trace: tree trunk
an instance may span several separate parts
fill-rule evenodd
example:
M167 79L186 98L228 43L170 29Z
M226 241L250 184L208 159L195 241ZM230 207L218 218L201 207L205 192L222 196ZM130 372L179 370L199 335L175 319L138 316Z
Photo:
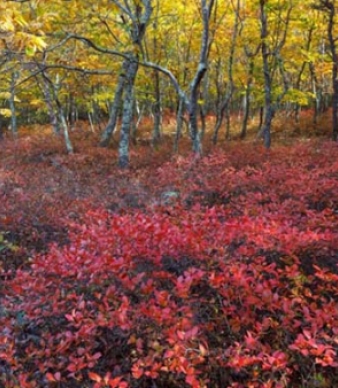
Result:
M74 151L69 135L69 132L67 122L65 115L64 110L60 101L58 97L58 92L60 87L59 80L59 76L57 75L56 79L56 83L54 84L51 80L46 74L47 73L41 72L44 81L50 85L53 95L54 100L57 107L58 116L63 132L66 148L68 153L72 154Z
M59 135L60 133L60 128L59 121L57 115L57 114L54 109L52 100L53 100L49 85L45 78L43 76L42 81L42 89L45 100L47 107L48 112L53 130L54 135Z
M121 129L119 147L119 154L118 161L119 167L123 168L127 168L129 164L129 152L130 132L131 124L133 113L133 94L134 84L138 69L138 65L137 58L130 58L127 71L125 78L125 93L123 107L123 111Z
M10 92L9 105L11 113L11 127L12 133L14 138L16 138L18 133L17 124L16 110L15 103L15 84L18 77L18 74L14 71L11 76Z
M152 142L153 146L156 146L160 141L162 135L161 132L162 123L161 104L160 83L160 79L158 71L154 71L155 94L155 101L153 105L154 127L153 126Z
M333 87L332 108L332 115L333 122L332 137L334 141L338 141L338 63L334 63L333 66L332 79L333 77Z
M209 77L207 72L202 83L201 103L199 105L200 114L201 126L201 139L203 140L206 130L206 118L209 108Z
M137 144L137 140L138 128L142 118L142 113L143 115L142 109L139 108L139 105L135 95L135 93L133 93L133 103L132 101L133 106L132 111L131 128L131 132L130 139L131 137L131 142L135 145ZM136 120L133 118L136 117Z
M263 137L264 141L264 146L269 149L271 145L271 125L274 114L274 110L272 104L272 84L270 68L269 63L269 58L270 54L268 46L266 42L268 35L268 29L267 16L265 8L265 0L260 0L260 8L261 30L261 51L263 63L264 87L264 120L263 125L259 133L259 137Z
M154 120L153 126L152 141L152 146L154 147L160 142L162 135L162 104L161 100L160 79L160 75L158 71L154 70L153 72L154 80L154 86L155 100L152 106L152 112ZM159 48L160 47L158 40L158 20L160 9L160 0L156 0L156 15L153 22L154 35L153 38L153 46L154 54L158 55Z
M231 113L229 103L228 105L225 112L226 123L225 140L230 140L231 138Z
M301 83L303 74L306 68L306 66L308 62L304 61L298 74L295 84L295 88L299 90L301 89ZM308 32L308 34L306 46L306 52L310 52L313 34L314 30L314 26L311 26ZM301 107L300 104L297 103L295 107L295 119L296 123L299 123L299 119ZM309 62L310 67L311 69L311 62Z
M203 141L204 135L205 137L206 127L206 115L205 104L203 103L199 105L199 109L201 124L201 138Z
M178 145L180 137L181 137L184 120L183 113L184 115L184 99L180 97L179 98L178 107L177 111L176 122L176 133L175 135L174 150L176 154L178 151Z
M1 115L0 117L0 141L3 140L4 136L3 121Z
M312 81L312 85L313 93L315 95L314 108L313 119L313 123L316 127L318 121L318 117L321 111L322 101L322 89L320 84L316 75L315 68L314 64L311 61L309 64L309 69Z
M129 66L129 62L126 58L123 63L122 66L115 92L114 100L110 111L110 115L108 123L106 127L101 136L100 145L102 147L107 147L113 134L115 130L118 118L123 92L125 86L126 80L126 74L128 70Z
M263 140L264 138L264 144L265 148L269 149L271 145L271 126L274 115L274 110L271 104L265 111L264 119L264 123L262 129L261 129Z
M65 143L67 151L71 155L74 151L69 135L69 132L67 123L63 109L60 103L58 104L59 108L59 113L60 121L62 126Z
M251 104L250 101L251 89L253 81L254 60L250 58L249 66L249 70L247 83L245 92L244 101L244 112L241 131L240 137L241 139L245 139L247 132L247 128L250 111Z
M283 19L279 14L278 23L278 30L280 31L281 37L277 37L274 42L269 44L268 39L269 35L267 9L270 3L266 0L260 0L261 41L261 53L263 64L264 88L264 121L262 129L259 132L258 136L264 138L264 144L266 148L270 148L271 144L271 125L275 112L283 98L286 94L288 90L288 80L285 74L283 61L280 53L286 41L288 28L291 17L291 14L293 7L292 1L286 11L286 15ZM283 79L283 91L276 98L274 104L273 102L272 95L273 77L278 69ZM272 64L268 59L273 59Z
M90 126L91 132L94 133L95 133L95 130L92 117L92 112L91 114L90 110L88 110L87 115Z
M332 99L332 119L333 123L332 128L332 137L334 141L338 141L338 56L337 41L334 29L335 29L336 20L336 13L335 2L327 0L325 1L322 0L327 9L329 14L328 27L328 37L332 59L332 88L333 92Z
M228 81L225 94L224 99L220 104L217 110L216 116L217 115L213 138L213 143L216 144L217 143L218 135L220 129L225 115L227 120L226 127L226 131L225 138L229 139L230 133L230 112L228 111L230 102L234 91L233 72L233 67L235 51L236 47L239 28L239 18L240 4L240 0L237 0L237 3L235 13L235 18L230 48L228 62L228 67L227 71L228 75Z
M215 145L217 144L219 131L221 127L224 117L226 107L229 102L229 99L225 99L221 104L221 106L218 106L216 109L216 121L214 129L213 138L213 144ZM229 96L228 96L229 98L231 97Z
M198 101L197 96L196 94L192 94L188 108L189 120L189 131L192 142L193 148L193 152L199 155L202 154L202 146L201 142L200 133L198 129Z
M190 85L190 97L188 101L189 127L190 135L192 140L193 152L198 155L202 155L202 150L201 135L198 129L198 93L201 82L208 68L208 56L210 47L209 34L209 23L210 17L214 4L214 0L210 0L208 5L206 0L201 0L201 8L203 25L203 29L201 43L199 64L195 75Z
M72 130L75 128L76 116L76 105L74 97L72 93L69 93L68 98L68 107L67 116L69 125L71 130Z

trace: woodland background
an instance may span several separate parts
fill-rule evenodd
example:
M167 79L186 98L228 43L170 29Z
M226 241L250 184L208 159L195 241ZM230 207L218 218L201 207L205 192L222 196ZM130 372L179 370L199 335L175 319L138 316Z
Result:
M17 133L18 123L51 123L55 133L63 133L68 152L74 152L69 132L78 119L89 120L93 128L98 124L101 134L100 145L107 146L120 118L119 161L120 166L128 166L130 141L143 135L140 126L143 117L152 117L153 125L151 139L153 144L158 143L163 131L163 116L168 112L177 115L176 127L172 131L176 138L175 149L186 124L194 152L202 153L202 139L206 129L206 118L209 114L216 118L212 131L213 142L217 143L220 130L227 139L231 137L231 118L235 115L240 117L240 137L245 138L251 117L261 116L256 128L268 148L271 142L271 126L274 116L279 112L298 121L301 110L311 110L315 127L320 113L332 106L332 136L336 140L338 131L338 107L336 17L336 1L320 0L307 3L299 0L221 1L136 1L31 1L2 1L0 39L1 57L1 134L10 123L13 134Z
M306 2L299 0L101 0L96 2L83 0L2 0L0 4L0 388L190 388L287 388L338 387L338 148L337 5L335 0Z

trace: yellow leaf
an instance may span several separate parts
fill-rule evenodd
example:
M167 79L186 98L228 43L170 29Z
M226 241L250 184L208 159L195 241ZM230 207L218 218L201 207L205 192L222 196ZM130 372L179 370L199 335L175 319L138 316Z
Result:
M27 27L28 25L28 24L21 14L17 14L15 17L15 21L21 26L23 27Z
M15 30L14 24L11 18L7 17L5 17L2 21L1 19L0 26L1 26L0 29L1 32L14 32Z
M9 99L11 95L10 92L1 92L0 95L0 99Z
M38 49L43 49L47 47L47 45L45 41L44 41L42 37L36 36L35 35L32 39L32 44Z
M11 117L11 111L8 109L3 108L5 109L0 109L0 115L1 115L5 117Z
M43 101L39 99L34 99L30 101L30 104L34 106L39 106L44 103L43 102Z

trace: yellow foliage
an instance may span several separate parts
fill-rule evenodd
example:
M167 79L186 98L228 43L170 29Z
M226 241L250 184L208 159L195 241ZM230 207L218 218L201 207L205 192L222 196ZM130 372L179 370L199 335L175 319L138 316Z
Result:
M4 109L0 109L0 115L4 117L11 117L11 111L8 109L2 108Z

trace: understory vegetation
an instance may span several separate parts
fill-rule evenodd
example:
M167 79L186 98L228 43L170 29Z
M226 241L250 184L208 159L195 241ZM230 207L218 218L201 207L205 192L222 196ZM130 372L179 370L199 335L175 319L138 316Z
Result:
M235 388L338 387L338 144L322 138L300 139L277 144L269 152L253 142L228 142L211 149L200 159L185 152L183 139L180 155L170 155L172 147L164 141L157 149L140 145L132 150L132 161L129 170L118 170L115 160L116 149L99 149L95 133L77 131L72 134L77 150L72 156L65 153L61 141L41 132L28 132L16 140L4 140L1 145L0 166L0 386L5 388L76 387L101 388L106 387L137 388L230 387Z

